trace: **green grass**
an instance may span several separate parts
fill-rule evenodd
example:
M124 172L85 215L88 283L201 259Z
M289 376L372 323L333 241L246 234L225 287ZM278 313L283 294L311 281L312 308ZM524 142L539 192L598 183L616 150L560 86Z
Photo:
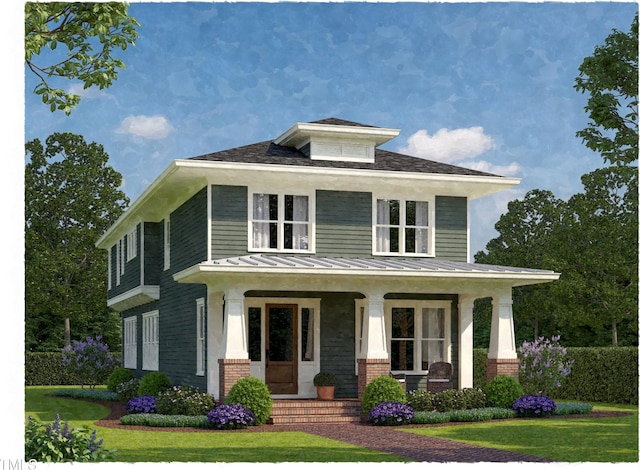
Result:
M65 387L25 387L25 421L29 414L42 421L53 422L57 413L73 427L88 426L97 430L98 438L104 439L104 447L116 450L116 460L120 462L408 462L403 458L300 432L222 432L136 431L104 428L93 425L95 421L107 416L110 410L98 404L61 397L47 396L51 391Z
M629 405L608 405L594 404L594 411L602 410L625 411L632 412L630 416L611 418L586 418L520 419L505 421L490 421L465 425L408 429L402 431L423 435L441 438L547 458L560 462L637 462L639 458L638 449L638 407Z

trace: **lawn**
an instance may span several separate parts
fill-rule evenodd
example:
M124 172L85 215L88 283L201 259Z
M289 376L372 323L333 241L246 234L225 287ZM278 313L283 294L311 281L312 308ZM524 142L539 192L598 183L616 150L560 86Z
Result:
M629 416L611 418L523 419L499 421L495 420L479 423L450 426L417 428L409 429L403 431L478 445L548 458L560 462L635 462L639 461L638 446L638 407L629 405L610 405L594 404L594 411L602 410L623 411L632 412Z
M73 427L89 426L96 429L106 448L116 450L116 460L120 462L407 462L403 458L300 432L198 432L134 431L103 428L95 426L94 422L108 415L109 410L101 405L80 400L46 396L52 391L63 387L25 387L25 420L29 414L40 421L49 422L54 420L57 413Z

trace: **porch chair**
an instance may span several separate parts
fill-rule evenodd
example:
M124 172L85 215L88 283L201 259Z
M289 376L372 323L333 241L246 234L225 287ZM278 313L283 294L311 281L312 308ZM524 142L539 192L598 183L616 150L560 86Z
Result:
M427 378L427 390L433 393L438 393L450 389L453 375L453 368L451 363L445 362L434 362L429 366Z

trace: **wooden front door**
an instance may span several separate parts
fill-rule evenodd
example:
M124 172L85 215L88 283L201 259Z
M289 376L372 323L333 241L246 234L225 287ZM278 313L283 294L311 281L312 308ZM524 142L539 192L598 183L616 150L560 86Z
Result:
M298 306L294 304L266 304L266 359L265 380L271 394L298 394L297 328Z

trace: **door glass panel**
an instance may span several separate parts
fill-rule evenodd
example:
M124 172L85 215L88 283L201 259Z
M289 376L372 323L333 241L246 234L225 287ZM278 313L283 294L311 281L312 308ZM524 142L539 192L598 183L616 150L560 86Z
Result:
M302 361L314 361L314 309L310 308L302 308L302 330L301 334L302 348Z
M249 323L248 330L248 341L249 357L251 361L261 361L261 353L262 349L261 340L261 308L257 307L250 307L248 310L248 319Z
M269 309L269 336L268 340L269 344L268 360L273 361L292 361L294 352L293 347L293 309L289 307L273 307Z

